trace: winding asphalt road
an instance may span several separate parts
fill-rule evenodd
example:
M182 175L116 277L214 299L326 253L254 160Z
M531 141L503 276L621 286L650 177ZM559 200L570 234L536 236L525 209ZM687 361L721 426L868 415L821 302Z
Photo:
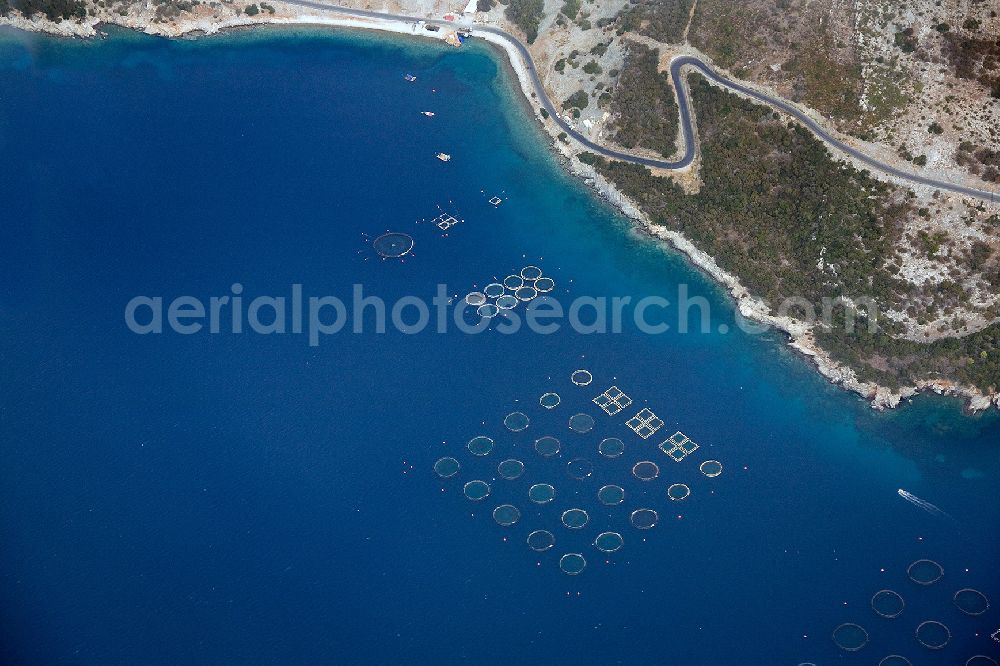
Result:
M810 117L785 100L767 95L725 78L695 56L678 56L671 61L670 73L679 103L680 125L684 140L684 153L679 160L673 161L644 157L610 149L595 143L568 124L561 116L546 93L527 47L516 37L496 27L473 25L471 33L490 33L506 40L517 50L531 79L536 95L555 123L570 136L593 152L613 159L661 169L675 170L687 167L694 160L696 144L687 89L681 72L685 67L695 69L715 83L755 99L794 117L825 143L879 171L904 180L988 201L1000 201L1000 193L927 177L898 169L871 156L834 137ZM427 24L454 28L458 26L454 22L362 10L308 0L280 0L284 3L363 18L399 21L412 23L423 21Z

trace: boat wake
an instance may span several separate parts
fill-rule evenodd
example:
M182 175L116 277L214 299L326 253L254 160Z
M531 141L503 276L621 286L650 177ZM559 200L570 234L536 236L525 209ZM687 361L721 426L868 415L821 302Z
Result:
M919 498L912 494L902 489L898 489L899 496L916 506L936 517L944 518L950 520L954 520L950 515L935 505L931 503Z

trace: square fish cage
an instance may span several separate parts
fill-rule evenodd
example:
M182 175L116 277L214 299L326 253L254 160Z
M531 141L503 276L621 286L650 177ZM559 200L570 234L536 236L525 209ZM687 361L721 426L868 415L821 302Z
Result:
M615 386L613 386L593 399L593 402L609 415L614 416L632 404L632 399Z

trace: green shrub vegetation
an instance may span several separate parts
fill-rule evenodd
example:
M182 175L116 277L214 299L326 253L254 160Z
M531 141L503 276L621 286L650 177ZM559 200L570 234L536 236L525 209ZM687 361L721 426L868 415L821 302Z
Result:
M689 18L692 0L640 0L638 4L624 9L618 16L618 33L636 32L666 43L678 43L682 41L683 33Z
M564 109L570 109L572 108L583 109L587 107L589 103L589 95L583 90L579 90L571 95L567 100L563 102L562 107Z
M50 20L55 21L86 18L86 4L81 0L7 0L4 6L0 6L0 13L5 14L11 9L15 9L25 16L29 17L38 14L42 14ZM2 10L5 5L6 11Z
M543 16L544 0L510 0L505 10L505 16L525 32L528 43L533 43L537 37L539 25Z
M801 127L782 123L767 109L708 85L703 78L695 74L690 79L702 150L702 185L698 194L686 195L672 180L655 176L639 165L609 161L594 154L581 154L580 160L593 165L642 207L654 222L681 232L738 277L756 295L775 305L790 297L805 298L821 312L823 299L870 298L884 308L917 301L914 287L896 277L896 246L912 206L885 184L871 178L868 173L834 161L823 144ZM860 377L894 387L928 377L950 378L987 389L1000 385L1000 324L971 335L923 343L900 339L895 325L882 317L872 332L862 311L850 333L843 323L848 309L837 306L833 327L817 329L817 341L837 359L856 369ZM964 299L962 287L952 282L934 288L953 299ZM970 261L987 266L989 248L973 248ZM936 250L945 239L928 235L925 251Z
M567 0L562 6L560 12L569 19L575 19L577 16L581 7L581 0Z
M995 98L1000 98L1000 40L995 37L974 37L956 32L945 33L944 53L954 70L956 77L978 81Z
M583 66L583 71L588 74L598 74L603 71L599 64L595 60L591 59L587 64Z
M673 155L678 129L678 113L674 91L667 72L658 72L659 51L637 43L630 43L625 67L612 96L612 110L615 115L614 129L616 142L628 148L640 146L654 150L665 156Z

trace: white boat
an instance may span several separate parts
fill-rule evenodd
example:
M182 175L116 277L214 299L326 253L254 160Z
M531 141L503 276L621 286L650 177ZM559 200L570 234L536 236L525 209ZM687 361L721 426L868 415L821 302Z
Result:
M409 82L414 82L417 78L415 75L411 74L407 73L409 74L404 75L404 79Z
M436 156L440 161L446 162L451 160L451 156L448 154L441 152L440 152L436 154Z
M422 111L421 113L426 116L428 117L432 117L436 114L434 112L428 111Z

